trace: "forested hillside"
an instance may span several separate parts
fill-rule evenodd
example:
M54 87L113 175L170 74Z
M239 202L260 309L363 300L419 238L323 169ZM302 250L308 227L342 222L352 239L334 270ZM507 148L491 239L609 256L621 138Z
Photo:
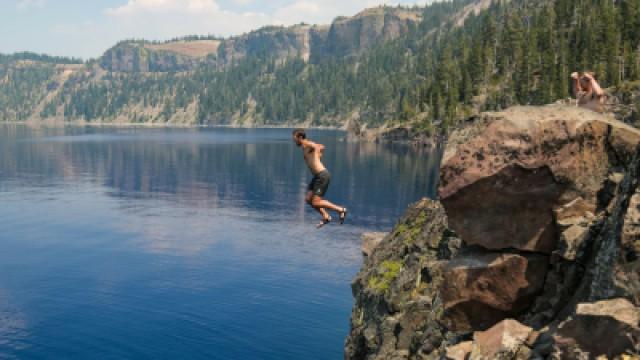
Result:
M101 58L81 66L59 65L60 61L0 57L0 120L31 120L54 119L117 122L259 125L299 124L316 125L343 125L347 119L356 119L369 126L409 122L428 132L445 129L480 110L503 108L515 104L545 104L570 96L570 75L572 71L594 70L604 87L613 87L620 98L639 108L638 97L628 90L640 76L640 0L542 0L454 0L435 3L425 8L374 8L350 18L339 18L330 26L299 25L288 28L268 28L230 39L199 38L181 39L166 43L124 42L111 49Z
M440 119L448 123L458 119L461 109L474 105L487 109L499 109L516 104L544 104L568 97L570 93L570 74L574 71L594 70L604 87L619 86L624 82L636 80L640 77L640 0L607 1L600 0L513 1L509 2L496 2L480 16L469 18L462 28L444 32L423 49L424 59L417 71L428 79L410 91L410 104L416 106L416 111L428 111L430 119Z

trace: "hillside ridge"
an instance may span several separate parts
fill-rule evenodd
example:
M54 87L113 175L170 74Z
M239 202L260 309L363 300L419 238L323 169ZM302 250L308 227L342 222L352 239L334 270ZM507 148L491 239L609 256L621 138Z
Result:
M404 133L421 143L444 137L463 122L485 111L497 111L516 105L540 105L567 101L571 95L570 74L574 71L594 70L601 85L609 90L608 109L621 121L640 127L640 0L625 0L587 4L579 0L548 0L537 2L522 0L453 0L433 3L423 8L381 7L366 10L352 17L338 18L331 24L323 26L301 24L288 27L271 26L227 39L195 36L166 42L124 41L111 48L99 59L87 62L63 82L57 77L55 64L66 59L39 57L35 55L0 56L0 114L2 121L45 121L158 124L162 125L305 126L345 127L365 135L369 129L390 129L391 133L381 138L396 138ZM44 98L46 105L37 106Z

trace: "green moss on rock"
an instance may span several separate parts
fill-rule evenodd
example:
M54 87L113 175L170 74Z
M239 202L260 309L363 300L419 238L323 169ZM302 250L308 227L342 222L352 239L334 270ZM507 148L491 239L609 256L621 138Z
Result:
M403 236L403 243L407 246L411 246L420 235L423 230L423 227L427 221L427 214L425 211L421 211L417 217L408 222L402 223L397 226L394 233L394 236Z
M368 281L368 287L376 292L383 293L388 291L391 283L396 279L402 268L402 264L397 261L389 261L389 260L382 263L377 270L375 275L371 276Z

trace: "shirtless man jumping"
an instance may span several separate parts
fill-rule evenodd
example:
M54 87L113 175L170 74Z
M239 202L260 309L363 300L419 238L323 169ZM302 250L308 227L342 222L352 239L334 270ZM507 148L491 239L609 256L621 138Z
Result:
M336 205L328 201L323 199L330 183L330 174L321 161L325 146L320 144L317 144L307 139L304 129L297 129L293 131L293 140L297 146L302 148L304 159L306 163L313 175L313 178L308 187L308 191L305 199L307 203L321 214L323 219L316 227L320 228L332 221L331 217L325 209L334 211L338 213L341 225L343 224L347 215L347 209Z

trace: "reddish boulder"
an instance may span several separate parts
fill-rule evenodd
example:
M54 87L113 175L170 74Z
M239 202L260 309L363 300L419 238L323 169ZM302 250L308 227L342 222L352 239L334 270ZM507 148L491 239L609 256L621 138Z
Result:
M448 360L466 360L468 359L473 347L472 341L466 341L453 346L447 348L445 358Z
M526 343L533 331L533 329L520 323L516 320L506 319L486 331L475 333L472 352L470 358L474 360L491 359L515 359L521 347Z
M490 249L505 249L512 248L549 254L557 247L557 228L553 211L581 197L579 208L595 211L598 204L598 194L616 162L630 158L634 148L640 141L640 131L600 114L564 106L548 106L542 108L516 107L500 113L486 113L474 125L453 133L444 155L441 171L439 194L448 216L450 226L468 244L478 245Z
M445 312L445 320L449 328L457 330L482 330L490 327L507 317L516 315L531 304L535 297L543 288L548 265L548 258L544 256L524 256L513 254L476 254L459 257L446 264L442 272L443 279L440 291L443 300Z
M496 250L511 248L530 251L535 251L550 254L557 246L553 214L553 208L565 190L564 186L555 182L548 167L530 170L519 166L508 166L491 176L481 179L442 200L449 218L449 225L468 245L479 245L487 249Z
M640 309L627 300L620 298L616 299L578 305L574 316L560 324L554 336L555 346L555 354L561 358L572 358L573 354L582 353L588 353L590 358L605 356L610 359L623 354L637 351L640 346L640 331L638 327L640 318Z

